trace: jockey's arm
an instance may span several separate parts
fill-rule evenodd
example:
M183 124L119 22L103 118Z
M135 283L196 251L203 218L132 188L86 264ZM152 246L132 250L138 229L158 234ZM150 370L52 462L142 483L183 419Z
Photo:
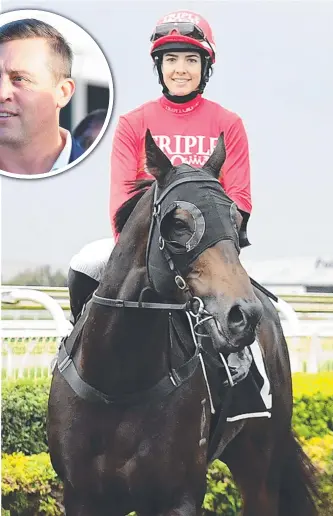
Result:
M226 133L225 141L226 143L226 160L222 168L220 179L222 186L227 194L237 205L239 211L242 215L243 219L240 231L240 243L241 247L246 247L250 244L247 238L247 223L252 210L251 191L249 150L247 135L242 121L239 117Z
M121 116L115 131L112 148L111 157L110 193L109 216L114 237L117 238L117 234L115 228L114 217L118 209L123 203L132 196L128 192L131 186L127 183L138 179L138 172L140 168L140 142L135 132L125 117Z

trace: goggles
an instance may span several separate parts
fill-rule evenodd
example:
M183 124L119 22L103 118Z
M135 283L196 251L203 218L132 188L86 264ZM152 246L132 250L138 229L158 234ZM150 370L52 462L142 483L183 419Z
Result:
M150 39L151 42L154 42L160 38L166 36L170 34L174 31L178 32L181 36L186 36L199 41L207 41L204 32L197 26L192 23L186 22L172 22L168 23L165 23L157 26L155 30Z

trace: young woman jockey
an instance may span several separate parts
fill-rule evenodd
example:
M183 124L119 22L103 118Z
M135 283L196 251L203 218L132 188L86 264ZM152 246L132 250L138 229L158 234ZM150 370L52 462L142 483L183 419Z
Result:
M111 173L110 218L114 239L105 239L94 242L85 247L71 260L68 281L73 317L77 318L87 297L98 285L100 278L118 235L115 228L114 217L117 210L130 196L128 192L128 182L138 179L147 179L151 177L145 168L144 142L146 129L149 128L157 144L175 166L184 162L199 168L203 166L214 149L219 136L223 131L226 148L226 159L220 174L220 181L226 193L236 204L243 218L240 234L241 248L249 245L246 228L252 207L251 201L249 153L247 136L241 119L238 115L226 109L217 103L203 98L204 89L212 73L212 67L215 62L216 50L212 31L207 21L198 14L191 11L178 11L168 14L159 20L152 33L150 53L155 65L162 88L163 95L156 100L147 102L127 114L120 117L114 136L111 157Z

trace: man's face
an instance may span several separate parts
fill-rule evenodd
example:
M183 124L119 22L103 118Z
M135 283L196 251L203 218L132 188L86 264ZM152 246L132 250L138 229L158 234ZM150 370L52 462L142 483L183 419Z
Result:
M55 59L52 55L47 42L41 38L16 40L0 44L0 144L19 146L39 137L39 135L44 135L58 123L57 96L56 81L51 66Z

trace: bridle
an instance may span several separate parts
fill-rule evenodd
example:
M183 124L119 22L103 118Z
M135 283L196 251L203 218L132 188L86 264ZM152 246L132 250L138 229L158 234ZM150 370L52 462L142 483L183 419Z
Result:
M153 183L154 192L153 209L152 218L149 231L146 253L146 266L148 274L149 287L147 287L142 291L138 301L130 301L100 297L94 293L91 299L94 303L115 308L131 308L176 311L185 311L190 321L194 318L195 323L191 327L195 335L199 337L209 336L198 331L204 323L214 317L205 309L203 301L198 296L192 296L182 273L178 271L173 258L169 251L165 241L160 233L161 221L161 208L162 204L170 194L174 190L181 185L188 183L212 183L216 184L220 187L219 181L212 177L200 177L198 173L192 174L189 173L184 177L177 179L160 192L157 182ZM175 284L179 290L183 291L187 298L186 302L182 304L145 302L142 300L146 290L150 290L155 291L154 286L154 282L151 276L149 264L150 255L152 250L154 231L158 231L158 247L173 276Z
M181 185L188 183L213 183L223 190L218 180L212 177L200 177L198 173L192 174L188 173L183 177L177 179L160 192L156 181L153 186L154 190L153 211L149 232L146 253L146 266L148 273L149 286L142 291L138 301L131 301L101 297L94 293L92 297L92 302L101 305L115 308L132 309L138 309L165 310L169 312L176 311L180 311L185 312L191 329L192 336L201 364L208 388L209 389L205 367L201 354L202 344L202 338L210 336L202 332L203 325L209 320L215 317L207 311L201 298L191 295L189 288L181 272L177 270L172 254L169 251L165 241L160 233L160 229L162 220L162 205L172 191ZM146 290L154 290L154 282L151 276L149 262L153 244L153 235L156 230L158 233L158 248L168 266L177 287L180 290L186 295L187 301L182 304L145 302L143 298ZM226 360L222 353L219 353L220 357L227 372L227 376L230 386L234 386L234 381L231 374ZM211 395L209 390L212 412L214 412Z
M65 337L60 344L57 365L59 371L78 396L90 402L106 404L131 405L163 398L188 381L194 375L200 364L205 379L212 413L215 412L202 354L203 350L202 339L207 336L202 331L203 325L209 320L215 318L205 309L204 302L198 296L192 296L184 278L181 270L178 270L177 261L182 265L183 253L170 253L170 243L164 239L160 231L164 214L168 212L170 202L166 205L167 198L175 195L177 189L188 183L195 183L211 185L213 189L223 191L219 181L206 173L202 174L195 172L183 174L160 192L156 181L154 188L153 213L149 231L146 254L146 263L149 281L149 287L145 287L141 293L138 301L133 301L101 297L94 292L91 299L84 308L81 315L69 336ZM168 374L148 390L121 395L112 396L98 390L83 380L77 370L73 359L78 347L78 338L87 319L92 304L121 309L143 309L165 311L169 312L169 331L172 323L172 312L177 311L185 312L189 323L195 348L194 354L181 366L176 369L170 368ZM176 286L187 298L184 303L152 302L144 301L144 296L147 290L152 290L156 292L154 273L150 269L152 260L162 258L166 264ZM207 234L203 215L199 208L195 206L194 214L198 219L198 234L185 244L191 260L191 253L201 254L205 248L212 246L215 242L225 239L231 239L233 234L228 225L223 234L214 234L212 238ZM225 385L231 387L237 383L237 371L231 372L226 359L222 353L218 353L227 377ZM235 234L235 243L237 248L237 239ZM230 199L230 207L234 205ZM185 268L181 265L180 269Z

